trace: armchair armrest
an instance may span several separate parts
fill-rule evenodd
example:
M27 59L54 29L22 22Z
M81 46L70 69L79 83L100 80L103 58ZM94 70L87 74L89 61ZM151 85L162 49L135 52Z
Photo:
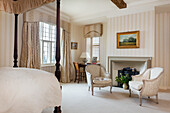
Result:
M88 72L86 70L86 76L88 85L91 86L93 81L92 79L92 75Z
M160 82L160 78L156 78L154 79L144 79L142 80L143 82L142 94L147 96L151 96L156 95L159 89Z
M132 81L142 81L142 74L138 74L140 75L132 76Z
M110 78L110 73L105 73L105 77L108 78Z
M103 67L101 67L101 76L107 78L111 78L110 73L106 72L105 68Z

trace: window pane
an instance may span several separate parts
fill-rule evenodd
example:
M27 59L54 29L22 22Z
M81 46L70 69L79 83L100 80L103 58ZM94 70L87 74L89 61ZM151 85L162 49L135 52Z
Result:
M93 52L92 53L92 57L97 57L97 60L99 60L99 46L93 46L92 50Z
M50 42L44 42L44 46L43 50L44 48L43 53L44 53L43 56L43 63L46 64L50 63Z
M43 63L42 60L42 41L40 39L40 52L41 64Z
M52 41L56 41L56 27L54 26L52 26L51 33L51 37Z
M41 52L40 50L41 58L41 64L48 64L55 63L55 57L56 51L55 53L56 45L56 26L51 24L43 23L45 22L40 22L40 29L39 27L40 33L40 42Z
M49 33L50 29L50 25L45 23L44 22L44 27L43 36L43 40L47 40L50 41L50 33L49 35L50 31Z
M99 45L100 39L99 41L99 37L94 37L93 40L93 44L91 45Z
M88 52L91 57L91 38L86 38L86 52ZM90 60L89 58L88 61Z
M51 63L55 63L56 62L55 58L56 54L55 55L56 51L55 53L56 49L56 46L55 45L57 44L53 43L52 44L52 56Z

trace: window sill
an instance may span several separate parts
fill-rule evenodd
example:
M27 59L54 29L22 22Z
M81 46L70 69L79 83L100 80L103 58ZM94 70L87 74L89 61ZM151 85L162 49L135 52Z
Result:
M46 67L51 67L56 65L54 64L44 64L46 65L41 65L41 68Z

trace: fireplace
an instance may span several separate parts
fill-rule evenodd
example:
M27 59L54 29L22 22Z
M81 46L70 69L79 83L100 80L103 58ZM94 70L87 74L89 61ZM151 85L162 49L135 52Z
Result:
M108 59L108 70L111 75L112 81L113 86L117 86L118 85L116 81L115 82L115 77L118 76L118 70L120 70L124 68L125 67L135 68L141 73L145 71L146 69L151 67L151 57L131 57L115 56L109 56Z
M120 70L118 70L118 76L117 74L118 78L121 78L121 76L126 76L127 74L130 78L128 79L130 80L133 78L130 76L134 75L132 76L137 75L140 73L136 68L125 67L127 68L124 68ZM117 86L120 87L122 87L123 83L122 85L119 81ZM127 85L128 85L128 84L127 83Z

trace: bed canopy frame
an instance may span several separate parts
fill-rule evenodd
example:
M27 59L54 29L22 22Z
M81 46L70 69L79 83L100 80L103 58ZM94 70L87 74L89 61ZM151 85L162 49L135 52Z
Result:
M13 53L14 62L13 60L14 64L13 67L16 68L18 67L18 15L25 12L35 8L37 8L45 4L56 1L56 33L56 65L55 63L56 67L55 75L57 78L59 82L61 77L60 66L60 0L0 0L0 11L4 11L9 13L13 13L15 17L15 21L14 36L14 55ZM56 106L54 112L55 113L61 113L61 106Z

